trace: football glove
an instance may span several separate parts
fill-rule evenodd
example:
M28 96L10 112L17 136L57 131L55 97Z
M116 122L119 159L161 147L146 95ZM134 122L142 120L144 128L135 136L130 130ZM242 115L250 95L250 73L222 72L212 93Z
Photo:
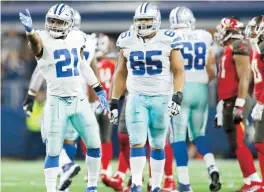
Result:
M214 126L215 128L219 128L223 126L223 102L224 104L223 100L222 100L218 102L216 109L216 115L214 121Z
M183 100L183 94L180 92L178 92L174 94L172 98L172 101L169 102L168 109L169 115L170 117L178 115L180 113L182 98Z
M236 124L240 124L238 123L242 122L243 118L243 114L245 102L245 99L239 98L237 98L235 104L235 106L233 112L233 122Z
M25 99L23 103L23 109L26 115L29 117L31 116L33 109L34 100L36 95L36 94L33 93L29 91L27 94Z
M111 99L110 104L110 111L109 118L111 123L116 124L118 123L118 106L119 100L117 99Z
M19 15L21 22L27 32L31 32L33 29L32 25L32 21L30 13L28 9L27 8L25 13L26 14L24 14L20 12Z
M253 109L251 116L253 119L253 120L257 121L261 121L262 119L264 108L264 104L261 104L257 103Z
M98 86L94 87L94 89L99 100L100 104L100 106L98 108L98 113L102 113L102 111L104 115L108 112L110 111L108 106L107 97L106 91L105 91L101 85L100 83Z

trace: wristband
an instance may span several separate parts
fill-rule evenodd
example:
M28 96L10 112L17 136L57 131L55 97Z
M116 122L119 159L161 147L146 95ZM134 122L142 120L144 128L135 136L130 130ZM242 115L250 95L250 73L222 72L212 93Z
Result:
M33 96L35 97L36 95L36 93L32 92L34 91L28 90L28 95Z
M115 98L112 98L110 102L110 110L115 109L119 108L118 107L119 100Z
M237 98L235 104L235 106L242 107L244 107L245 103L245 99L239 98Z
M182 99L183 101L183 96L182 92L178 92L180 91L176 92L173 96L172 100L174 101L179 105L181 105Z
M30 32L26 31L26 34L28 35L32 35L36 32L35 31L33 28Z
M102 91L103 89L102 85L100 83L96 83L93 87L93 88L95 91L96 92Z

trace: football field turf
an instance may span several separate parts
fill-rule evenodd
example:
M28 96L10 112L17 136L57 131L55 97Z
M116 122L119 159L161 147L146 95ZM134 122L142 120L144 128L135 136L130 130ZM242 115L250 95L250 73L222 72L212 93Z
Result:
M45 192L44 180L43 167L43 161L31 161L26 162L22 161L6 160L2 160L1 169L1 184L2 192ZM241 186L242 178L237 161L229 160L217 160L221 175L222 187L221 192L229 192L234 190ZM204 162L200 160L193 160L189 163L190 167L189 170L190 174L190 178L194 192L208 192L208 177L207 172L205 168ZM81 165L82 171L75 177L71 186L71 192L84 192L84 187L83 176L86 169L83 161L76 161ZM113 191L112 189L105 187L100 181L99 186L99 192L109 192ZM148 172L147 165L144 173L145 179L144 186L148 182L147 176ZM113 170L116 170L117 162L113 160ZM259 167L257 162L255 167Z

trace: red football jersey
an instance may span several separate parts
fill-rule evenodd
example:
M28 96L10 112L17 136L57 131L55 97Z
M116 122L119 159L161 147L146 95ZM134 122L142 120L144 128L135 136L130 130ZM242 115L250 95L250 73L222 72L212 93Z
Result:
M264 62L261 58L260 54L256 51L254 51L253 54L251 64L251 68L253 72L254 78L254 91L256 99L261 102L264 103Z
M241 40L237 40L232 43L232 45L226 46L225 47L223 54L220 60L219 66L218 81L218 97L219 101L222 100L230 98L235 97L238 95L238 88L239 80L236 69L236 65L233 59L233 55L235 54L248 55L250 54L250 48L248 42Z
M101 84L106 91L107 93L108 98L109 98L109 94L111 86L112 80L113 75L115 70L115 65L114 61L110 59L105 58L98 61L98 69L99 77Z

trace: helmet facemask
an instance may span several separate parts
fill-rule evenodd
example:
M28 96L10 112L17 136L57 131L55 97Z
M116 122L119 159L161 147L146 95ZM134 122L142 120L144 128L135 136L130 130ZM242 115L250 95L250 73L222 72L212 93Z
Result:
M134 21L134 26L136 30L137 31L139 36L147 36L155 32L156 32L157 21L156 21L154 17L149 17L147 18L135 18Z
M253 39L257 39L257 41L263 41L264 39L264 16L258 16L260 17L256 17L251 20L246 27L245 33L246 37L246 38Z
M69 32L72 28L73 21L72 20L70 21L63 20L55 17L46 17L45 29L48 31L53 38L59 38L66 37Z

